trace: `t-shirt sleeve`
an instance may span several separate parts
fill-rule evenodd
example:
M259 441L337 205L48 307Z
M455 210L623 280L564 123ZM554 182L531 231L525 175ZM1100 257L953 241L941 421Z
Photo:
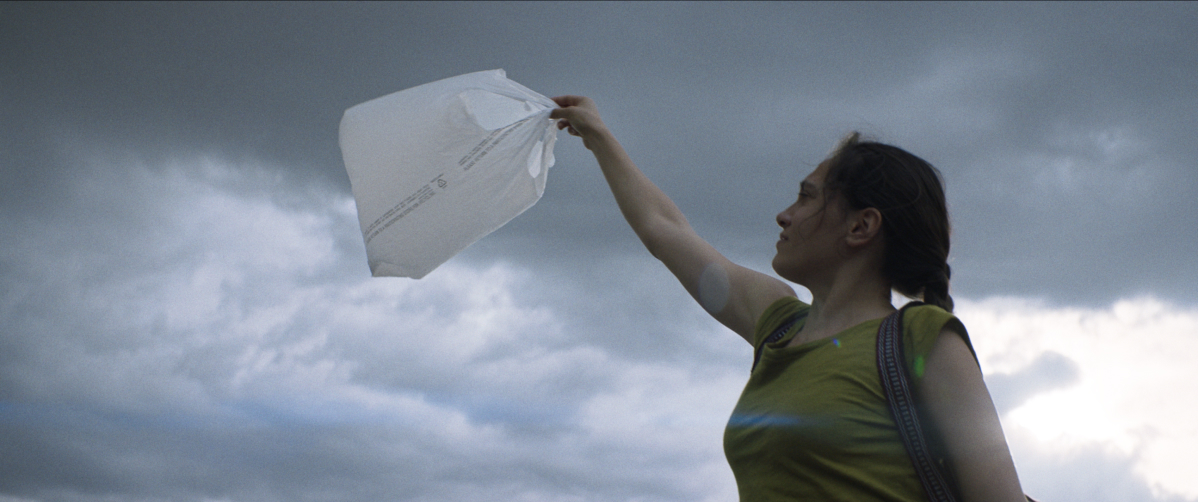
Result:
M922 378L927 357L943 329L948 327L960 334L976 361L977 357L966 329L962 322L952 314L939 307L932 305L920 305L909 308L903 315L903 323L904 331L903 340L905 357L909 373L915 381Z
M811 307L795 297L786 296L777 300L763 311L755 327L753 342L754 349L760 346L766 338L784 323L796 315L805 311Z

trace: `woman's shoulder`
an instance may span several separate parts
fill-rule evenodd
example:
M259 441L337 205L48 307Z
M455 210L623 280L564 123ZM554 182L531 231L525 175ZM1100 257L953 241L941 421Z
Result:
M938 332L948 324L961 324L960 320L952 313L938 306L925 303L919 303L906 308L903 313L903 321L904 327L910 330ZM963 324L959 328L964 329Z
M929 353L940 335L945 334L950 334L961 337L971 352L974 352L970 338L965 326L957 316L938 306L927 304L919 304L907 308L903 314L904 343L909 362L914 363Z
M778 328L791 319L804 316L810 308L810 305L793 296L785 296L775 301L763 311L756 324L754 332L754 347Z

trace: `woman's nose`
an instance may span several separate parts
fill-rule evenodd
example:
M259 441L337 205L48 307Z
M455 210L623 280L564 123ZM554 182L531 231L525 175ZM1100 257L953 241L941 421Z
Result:
M776 214L776 221L778 225L784 228L788 227L790 223L790 219L789 214L785 211Z

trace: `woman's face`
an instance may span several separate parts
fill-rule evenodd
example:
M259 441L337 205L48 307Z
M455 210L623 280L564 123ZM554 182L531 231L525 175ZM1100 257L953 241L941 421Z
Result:
M830 195L824 188L824 180L828 170L827 162L821 164L801 183L797 201L776 216L776 221L783 228L776 246L777 252L772 264L775 271L782 277L799 284L807 285L808 281L831 269L839 258L836 252L839 237L844 233L839 231L844 218L844 212L838 204L828 199Z

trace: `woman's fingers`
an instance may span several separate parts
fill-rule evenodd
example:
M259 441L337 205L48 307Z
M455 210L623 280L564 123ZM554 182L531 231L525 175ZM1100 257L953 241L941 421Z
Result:
M568 120L569 118L577 116L580 109L572 105L565 105L551 111L550 118L555 119L564 119Z
M551 98L560 107L551 111L550 118L558 120L557 126L559 130L564 129L571 135L584 138L584 145L586 136L590 135L604 126L599 116L597 108L593 100L582 96L565 95Z
M553 110L549 116L550 119L560 119L559 124L564 122L568 123L568 115L571 115L571 112L566 108L557 108Z
M551 119L558 119L557 124L557 128L560 130L566 129L571 135L579 136L578 132L571 122L570 118L578 118L572 111L562 108L558 108L553 111L550 116Z
M575 128L571 126L570 122L566 119L562 119L557 122L557 128L560 130L566 129L569 134L576 136L581 136Z

